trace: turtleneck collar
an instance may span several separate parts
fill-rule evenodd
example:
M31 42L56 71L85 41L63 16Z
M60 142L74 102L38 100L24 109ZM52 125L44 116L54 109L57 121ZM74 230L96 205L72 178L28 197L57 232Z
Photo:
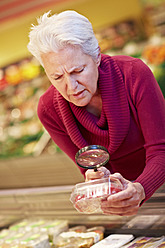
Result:
M113 58L107 55L102 55L101 63L99 67L99 74L98 85L101 94L103 107L101 115L97 122L91 114L87 111L85 107L78 107L73 104L68 102L58 93L58 99L60 111L63 121L67 131L73 142L77 147L81 148L85 146L89 145L81 133L76 122L76 119L91 132L101 132L100 135L109 135L109 145L108 149L110 154L114 153L118 148L127 134L129 129L130 117L129 107L126 93L125 88L123 77L119 67L116 62ZM108 125L108 130L103 130L98 126L105 124L105 120Z

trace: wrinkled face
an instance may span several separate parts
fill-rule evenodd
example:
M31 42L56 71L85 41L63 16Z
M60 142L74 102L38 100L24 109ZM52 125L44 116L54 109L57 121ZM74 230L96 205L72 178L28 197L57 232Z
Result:
M45 70L47 76L52 84L66 100L78 106L85 106L89 104L92 98L95 94L97 90L98 72L98 67L100 63L100 55L98 61L94 61L91 56L85 54L80 47L76 46L68 46L56 53L55 52L51 52L44 54L41 56Z

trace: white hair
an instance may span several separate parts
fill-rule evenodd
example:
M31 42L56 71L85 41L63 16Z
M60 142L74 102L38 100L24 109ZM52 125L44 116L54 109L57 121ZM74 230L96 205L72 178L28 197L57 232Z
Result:
M79 45L84 53L89 55L95 60L97 60L100 51L97 39L96 38L91 24L88 19L84 16L80 14L75 11L69 11L69 10L50 16L50 11L44 14L37 20L39 25L32 25L31 30L29 34L29 38L30 40L28 44L28 49L32 54L32 55L36 57L39 62L43 65L41 57L42 54L50 52L57 52L61 49L65 48L68 45Z

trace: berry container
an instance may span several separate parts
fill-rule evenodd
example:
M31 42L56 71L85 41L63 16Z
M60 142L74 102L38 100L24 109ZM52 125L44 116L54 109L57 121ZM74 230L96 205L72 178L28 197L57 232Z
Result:
M117 193L124 189L121 183L118 179L114 178L106 177L108 178L105 178L93 180L86 182L77 184L73 187L71 195L70 200L77 211L83 213L87 214L98 213L102 213L101 206L101 202L102 200L106 200L109 195Z

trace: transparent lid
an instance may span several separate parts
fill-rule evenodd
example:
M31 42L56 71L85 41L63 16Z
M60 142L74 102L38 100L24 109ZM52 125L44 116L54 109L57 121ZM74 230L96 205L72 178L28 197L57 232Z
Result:
M73 188L75 193L80 193L95 189L100 189L106 185L109 185L107 186L112 187L118 189L122 189L122 185L120 181L118 179L114 178L106 177L108 178L104 178L92 180L82 183L79 183L74 186L74 188Z
M70 200L73 204L76 209L80 212L88 213L99 212L101 211L101 201L102 199L106 199L109 195L117 193L124 189L121 183L118 179L114 178L107 177L107 178L98 179L89 181L87 182L76 184L73 189L71 195Z

